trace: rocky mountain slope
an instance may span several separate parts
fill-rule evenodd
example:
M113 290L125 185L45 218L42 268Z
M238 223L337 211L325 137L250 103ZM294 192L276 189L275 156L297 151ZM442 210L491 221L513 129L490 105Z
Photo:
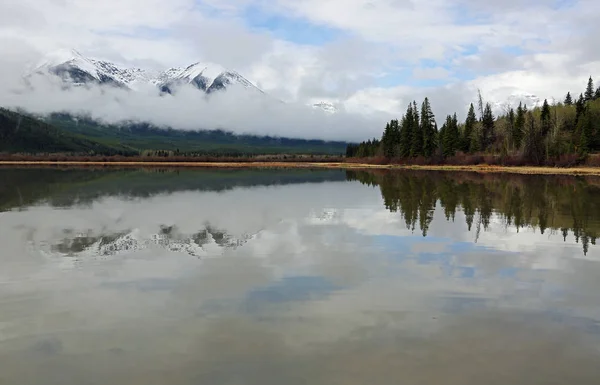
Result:
M195 63L183 68L170 68L163 71L154 71L137 68L126 68L110 62L86 57L75 50L60 50L51 53L38 63L28 76L34 74L59 76L68 86L78 86L93 84L111 85L128 89L134 90L142 85L150 84L159 88L162 92L173 93L180 87L186 85L191 85L204 92L208 93L232 87L241 87L251 91L264 94L265 93L247 79L235 71L227 69L217 64L211 63Z

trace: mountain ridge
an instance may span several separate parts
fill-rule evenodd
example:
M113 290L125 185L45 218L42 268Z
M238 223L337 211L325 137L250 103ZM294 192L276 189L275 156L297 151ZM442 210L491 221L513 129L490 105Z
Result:
M234 86L238 86L265 94L263 91L239 73L215 63L205 62L197 62L185 67L173 67L160 71L153 71L135 67L126 67L104 60L87 57L74 49L63 49L48 53L25 77L35 74L44 75L49 74L57 76L63 80L67 85L82 86L89 84L111 85L134 90L141 84L155 85L161 92L174 93L179 86L190 85L208 93Z

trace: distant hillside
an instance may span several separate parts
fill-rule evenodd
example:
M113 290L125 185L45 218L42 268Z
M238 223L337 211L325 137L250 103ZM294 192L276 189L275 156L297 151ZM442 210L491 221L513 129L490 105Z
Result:
M51 124L62 129L112 147L120 145L141 151L148 150L157 150L178 151L182 153L243 154L344 154L347 143L342 141L332 141L297 139L251 135L238 135L222 130L177 130L170 128L159 128L146 123L132 123L117 125L103 125L93 120L79 117L75 118L67 114L53 114L45 120Z
M60 153L97 154L107 155L120 154L127 155L137 153L137 151L120 145L110 146L76 134L71 133L27 115L0 108L0 152L17 153Z

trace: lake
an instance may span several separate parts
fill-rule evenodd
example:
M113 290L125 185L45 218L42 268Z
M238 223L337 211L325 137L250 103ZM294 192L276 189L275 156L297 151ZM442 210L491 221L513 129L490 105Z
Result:
M600 247L595 244L600 231L600 177L583 177L401 171L124 169L0 168L0 384L36 385L271 384L438 384L465 385L599 384L600 373Z

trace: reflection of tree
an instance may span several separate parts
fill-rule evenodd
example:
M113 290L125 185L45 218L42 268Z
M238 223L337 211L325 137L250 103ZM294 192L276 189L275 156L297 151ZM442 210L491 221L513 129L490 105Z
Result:
M418 227L426 237L438 201L447 221L454 220L457 209L461 209L465 216L468 229L475 232L476 241L481 230L488 231L492 215L501 220L505 226L515 226L517 231L528 226L539 230L543 234L547 232L556 233L560 232L566 242L570 229L577 243L581 243L586 255L590 244L595 245L598 231L600 227L600 195L599 180L595 178L558 177L526 175L497 175L489 174L404 171L400 172L384 171L353 171L349 170L346 177L350 180L356 180L369 185L379 185L385 206L389 211L401 213L409 230L414 230Z
M71 206L75 204L90 203L98 199L109 196L145 198L161 194L185 191L225 191L240 187L275 186L299 183L316 183L344 180L344 173L340 170L322 170L300 169L285 170L233 169L222 170L200 169L187 170L177 169L91 169L19 168L0 168L0 212L41 202L46 202L59 207Z

